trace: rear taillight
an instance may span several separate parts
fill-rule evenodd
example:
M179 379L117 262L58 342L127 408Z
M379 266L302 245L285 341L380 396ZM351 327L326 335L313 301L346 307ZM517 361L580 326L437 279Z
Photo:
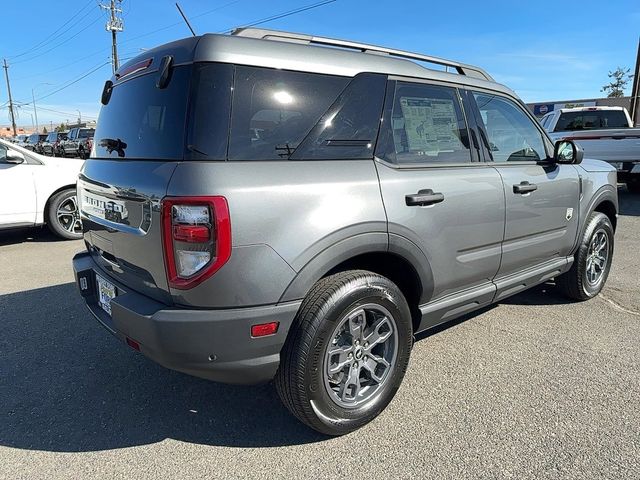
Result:
M226 199L220 196L211 197L169 197L164 199L162 204L163 245L168 279L171 287L179 289L191 288L210 277L227 262L231 254L231 231L229 211Z

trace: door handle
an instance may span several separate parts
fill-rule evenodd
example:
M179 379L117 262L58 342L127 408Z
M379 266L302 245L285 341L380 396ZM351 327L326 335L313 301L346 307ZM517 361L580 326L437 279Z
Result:
M405 196L406 206L426 206L442 202L444 199L444 195L438 192L434 193L432 189L424 189L415 194L410 194Z
M513 192L517 194L523 194L530 193L534 191L538 188L536 184L531 184L527 181L523 181L519 184L517 184L513 185Z

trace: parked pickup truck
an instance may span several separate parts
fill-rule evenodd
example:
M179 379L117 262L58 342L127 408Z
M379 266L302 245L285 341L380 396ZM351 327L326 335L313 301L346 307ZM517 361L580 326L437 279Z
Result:
M66 139L59 143L58 154L62 157L70 156L84 159L88 158L92 145L95 128L72 128L69 132Z
M585 157L603 160L615 166L618 172L618 180L627 184L629 191L635 193L640 193L640 128L633 128L633 124L626 109L622 107L583 107L579 108L562 109L548 113L541 119L541 123L553 140L570 139L583 146Z

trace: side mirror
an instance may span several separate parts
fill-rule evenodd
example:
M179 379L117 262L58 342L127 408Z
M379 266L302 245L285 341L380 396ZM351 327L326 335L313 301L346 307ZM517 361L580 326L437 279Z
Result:
M25 158L23 154L17 151L10 149L8 149L6 154L6 158L5 159L6 163L15 164L21 164L25 162Z
M564 139L556 142L554 152L554 160L560 164L580 164L582 161L584 156L584 152L582 148L571 140Z

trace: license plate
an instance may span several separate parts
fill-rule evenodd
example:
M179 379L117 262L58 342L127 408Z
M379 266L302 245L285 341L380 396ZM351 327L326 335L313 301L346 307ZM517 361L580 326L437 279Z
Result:
M110 315L111 315L111 300L116 297L116 289L114 285L98 275L96 275L97 286L98 296L98 303L102 309Z

